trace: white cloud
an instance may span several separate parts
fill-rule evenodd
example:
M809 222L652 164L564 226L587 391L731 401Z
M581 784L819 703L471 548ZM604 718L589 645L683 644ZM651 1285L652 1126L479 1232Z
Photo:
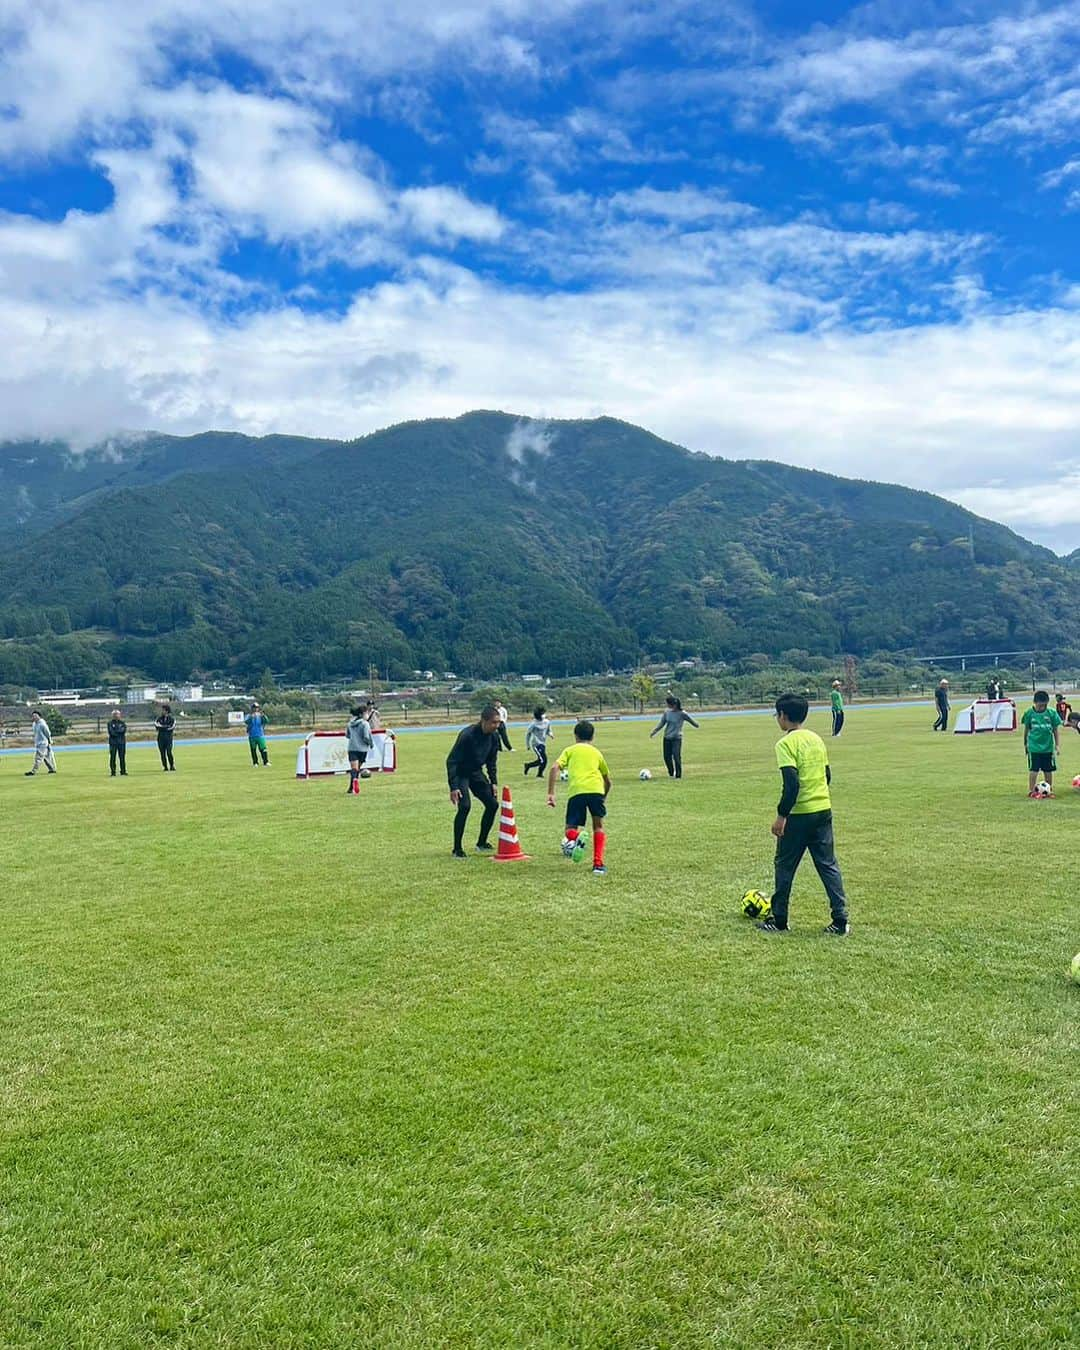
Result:
M1043 465L1049 476L1073 460L1080 431L1080 313L1068 310L975 317L962 324L855 334L843 331L782 332L770 327L751 295L684 286L646 291L618 287L585 294L527 295L480 280L460 269L433 264L411 278L364 293L341 319L284 310L226 323L197 316L175 302L114 302L93 308L7 304L0 311L0 346L13 355L0 388L6 435L102 435L124 426L190 432L210 426L348 437L416 415L454 415L475 407L500 407L534 418L611 414L636 422L693 448L731 456L765 457L956 493L1013 476L1016 465Z
M145 89L163 83L176 52L206 58L222 47L241 53L280 91L302 94L306 99L333 100L351 95L358 80L389 77L405 71L415 75L450 56L465 67L528 69L534 62L529 39L581 7L582 0L547 0L542 8L520 0L447 0L435 6L424 0L325 0L315 8L298 0L265 0L257 6L221 4L216 0L141 0L136 4L120 4L112 0L4 0L0 8L0 91L10 115L0 122L0 151L40 153L60 148L82 131L107 128L136 110Z
M527 455L532 454L545 458L550 452L556 431L548 421L526 420L515 424L508 436L505 449L509 458L517 464L523 464Z
M341 228L385 223L390 214L383 188L357 163L357 152L327 136L315 113L288 100L241 93L219 85L205 89L188 85L166 93L148 93L143 101L146 113L186 137L193 194L207 206L278 239Z
M400 208L418 235L428 238L465 238L484 241L497 241L503 233L505 226L498 212L489 207L475 203L459 191L445 187L408 189L403 191L398 199Z

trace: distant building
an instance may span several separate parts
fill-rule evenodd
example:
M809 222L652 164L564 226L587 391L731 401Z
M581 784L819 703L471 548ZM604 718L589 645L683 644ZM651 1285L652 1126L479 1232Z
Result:
M158 695L158 686L133 686L128 688L126 698L127 703L144 703L157 701Z
M541 684L543 681L543 677L538 674L528 674L522 676L522 682L526 684Z
M194 684L179 685L175 690L175 697L182 702L194 702L201 701L204 695L203 686Z

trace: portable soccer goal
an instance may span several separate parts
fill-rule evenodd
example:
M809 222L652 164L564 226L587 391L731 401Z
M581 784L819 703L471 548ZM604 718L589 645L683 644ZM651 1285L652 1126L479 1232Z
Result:
M954 726L954 734L971 734L987 732L1013 732L1017 726L1017 717L1015 701L1008 699L995 700L978 699L958 714Z
M298 749L295 777L303 779L349 773L348 738L344 732L319 732L310 733ZM395 772L397 767L396 739L392 733L380 730L373 732L374 746L368 754L363 767L373 772Z

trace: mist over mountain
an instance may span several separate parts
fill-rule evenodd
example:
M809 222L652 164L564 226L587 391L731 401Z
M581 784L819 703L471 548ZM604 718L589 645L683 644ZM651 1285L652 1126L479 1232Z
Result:
M388 672L430 668L489 675L508 670L562 674L636 663L642 656L727 658L799 648L823 655L917 648L921 653L1080 647L1067 561L932 494L762 462L697 455L613 418L539 423L496 412L475 412L455 419L408 422L350 442L213 433L183 438L146 435L75 453L55 442L0 445L0 486L12 508L0 538L0 682L91 681L115 664L174 679L196 670L252 676L268 666L297 680L352 676L373 664Z

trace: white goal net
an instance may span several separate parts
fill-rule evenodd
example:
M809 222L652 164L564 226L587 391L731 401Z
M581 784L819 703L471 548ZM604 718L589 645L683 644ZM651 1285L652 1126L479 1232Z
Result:
M954 728L954 734L970 734L986 732L1013 732L1017 725L1016 704L1010 699L993 700L979 699L961 711L957 716Z
M307 778L348 773L349 768L347 735L343 732L313 732L307 736L297 752L296 778ZM367 756L364 766L372 772L395 772L397 767L396 739L390 731L373 731L374 746Z

